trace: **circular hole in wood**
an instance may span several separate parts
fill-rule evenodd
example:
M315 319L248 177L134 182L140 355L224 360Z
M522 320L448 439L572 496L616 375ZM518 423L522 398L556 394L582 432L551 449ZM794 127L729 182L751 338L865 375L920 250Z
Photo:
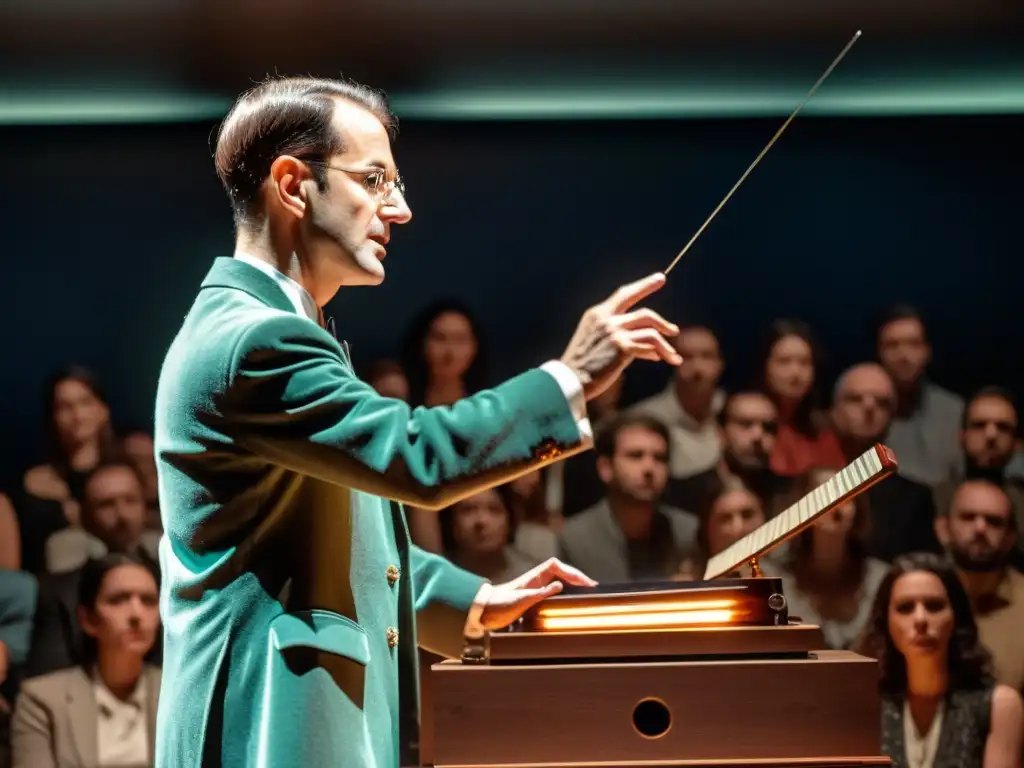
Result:
M654 698L648 698L640 701L634 709L632 719L634 727L641 736L651 739L660 738L668 732L671 726L671 713L668 706L661 700Z

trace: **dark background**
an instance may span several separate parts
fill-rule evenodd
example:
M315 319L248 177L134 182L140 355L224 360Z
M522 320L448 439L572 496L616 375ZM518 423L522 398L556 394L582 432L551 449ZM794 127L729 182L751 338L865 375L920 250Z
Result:
M552 79L590 62L604 71L658 72L695 80L709 61L726 62L738 73L808 86L859 25L867 35L835 78L891 77L924 61L951 72L997 50L1020 50L1020 1L947 4L901 2L745 4L608 3L522 4L503 15L456 1L418 12L405 2L256 4L189 2L89 5L87 10L10 1L0 11L0 82L66 82L94 89L147 78L229 97L269 71L345 74L412 94L470 69L478 82L503 82L542 58ZM792 314L811 322L828 349L827 384L842 367L871 355L870 324L876 311L898 299L922 306L936 347L935 379L960 392L996 382L1024 391L1019 355L1024 335L1016 310L1022 277L1020 180L1024 121L1020 116L865 117L800 117L692 249L651 304L676 320L710 322L723 341L729 386L747 380L755 342L772 318ZM494 381L561 352L581 311L624 281L666 266L778 128L782 118L637 121L428 122L405 119L396 149L415 219L393 237L384 286L346 291L329 306L358 363L394 352L415 309L443 294L467 298L483 320ZM214 124L0 126L4 268L0 288L0 343L7 352L0 399L4 406L0 477L8 480L37 457L42 437L40 387L52 369L73 360L93 367L108 385L118 421L149 425L159 363L213 258L232 252L230 215L210 158ZM641 396L662 385L666 372L643 362L630 369L626 395Z

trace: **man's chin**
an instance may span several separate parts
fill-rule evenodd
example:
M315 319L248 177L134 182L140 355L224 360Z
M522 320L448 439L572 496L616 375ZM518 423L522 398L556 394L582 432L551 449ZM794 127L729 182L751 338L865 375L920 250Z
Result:
M349 270L344 279L342 285L347 286L371 286L380 285L385 280L385 272L383 264L377 259L372 256L361 258L357 261L354 269Z

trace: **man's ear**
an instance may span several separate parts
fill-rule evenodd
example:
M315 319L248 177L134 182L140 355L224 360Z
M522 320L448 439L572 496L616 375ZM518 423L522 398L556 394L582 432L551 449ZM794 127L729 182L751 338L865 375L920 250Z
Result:
M274 160L271 166L269 182L270 186L269 193L277 206L287 211L297 218L301 218L305 215L307 203L302 183L311 178L308 166L295 158L287 155L283 155Z
M600 456L597 460L597 472L603 484L607 486L612 481L613 475L613 469L611 459L606 456Z

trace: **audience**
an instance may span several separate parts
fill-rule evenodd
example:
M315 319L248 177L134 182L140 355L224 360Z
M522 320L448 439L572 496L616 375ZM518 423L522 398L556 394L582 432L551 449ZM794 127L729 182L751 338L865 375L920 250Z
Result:
M805 322L775 321L755 362L756 387L724 389L725 356L717 336L703 325L685 325L673 342L685 359L660 390L637 402L626 397L625 376L588 405L596 448L462 501L439 513L407 508L412 541L496 582L514 577L556 554L606 584L671 579L701 580L708 559L785 510L876 443L890 446L901 470L759 559L764 574L781 577L791 616L820 627L828 647L876 652L881 660L885 749L899 765L1013 767L1020 748L1021 692L1024 680L1024 547L1018 534L1024 521L1024 451L1013 393L988 385L965 402L926 378L932 350L918 312L903 305L889 310L874 330L878 362L853 365L836 379L831 403L824 402L823 355ZM145 429L124 429L91 372L72 366L54 376L46 390L47 451L9 495L0 494L0 768L14 752L15 765L143 766L152 762L152 729L161 654L156 611L161 525L153 438ZM447 299L423 309L409 330L399 359L377 359L359 371L380 394L420 406L446 406L489 385L483 331L466 306ZM420 652L424 670L439 658Z
M887 437L888 443L900 460L902 473L910 479L931 486L950 478L960 465L958 445L958 427L962 420L964 404L961 398L929 381L925 374L932 355L923 318L915 309L905 304L887 310L877 324L876 335L878 358L891 377L896 389L896 412Z
M992 656L995 679L1019 691L1024 691L1024 575L1010 566L1010 557L1017 542L1018 530L1010 499L1001 487L987 480L971 479L961 484L954 493L948 507L939 510L936 527L938 537L955 563L957 572L970 599L982 642Z
M514 542L516 525L510 510L508 486L501 488L486 490L458 502L440 512L440 525L444 542L444 553L453 562L473 573L497 583L515 578L543 561L516 549Z
M153 764L155 723L160 681L160 669L145 662L146 655L154 645L160 625L157 580L145 561L131 555L115 554L91 561L82 570L79 588L77 618L86 639L80 664L23 682L12 724L13 768L55 768L74 765L83 768L141 767Z
M780 573L791 616L820 627L828 646L834 649L847 649L856 641L867 622L876 591L888 569L887 564L867 555L871 521L865 498L861 496L818 519L814 524L798 535L786 551ZM809 472L806 493L825 483L836 474L833 470L817 469Z
M467 306L455 299L442 299L426 307L413 319L403 344L402 363L408 384L408 402L412 407L449 405L486 387L485 355L482 330ZM443 542L435 512L410 507L407 511L411 535L423 548L436 552L443 552Z
M680 559L675 575L677 579L702 579L709 558L721 552L729 546L765 523L766 517L761 499L734 476L728 476L722 483L715 495L708 499L707 506L699 511L699 521L695 544L691 551ZM760 560L761 569L773 570L774 554Z
M719 461L721 448L716 419L726 395L717 387L724 365L718 340L711 330L702 326L684 326L672 341L683 360L666 388L661 392L636 404L631 411L655 417L669 428L672 462L669 476L681 479L690 477L712 469Z
M21 497L16 505L21 530L23 567L34 574L44 572L44 548L46 539L54 532L78 524L81 489L87 474L100 463L113 457L116 452L109 405L98 380L90 371L78 366L73 366L54 374L45 390L44 409L48 437L46 461L29 469L24 475Z
M1024 734L1024 706L1018 693L1008 686L994 683L988 672L986 651L982 648L968 598L954 570L945 560L929 552L898 557L878 588L867 630L857 647L860 653L879 660L882 703L881 730L883 751L899 766L927 766L931 768L1019 768Z
M1018 530L1024 529L1024 478L1010 474L1008 468L1017 451L1018 414L1013 396L1001 387L986 387L975 394L965 406L960 437L963 469L959 476L940 483L935 489L935 503L939 510L948 509L952 496L962 479L985 479L1001 487L1011 500ZM1018 568L1024 565L1024 551L1019 540L1013 556Z
M591 508L568 519L560 536L561 557L599 582L617 583L668 578L677 570L679 562L695 545L698 520L692 513L667 506L661 500L668 481L671 449L668 428L661 422L649 416L626 412L605 424L596 436L595 448L598 474L606 489L606 497Z
M140 481L130 466L118 462L98 466L86 479L83 490L81 527L60 535L62 540L53 549L64 570L40 577L39 599L34 622L33 648L28 663L29 674L37 675L67 667L80 659L83 640L80 626L76 619L83 566L87 560L113 553L134 555L158 568L157 533L144 530L146 510ZM159 660L160 648L158 643L154 649L155 659Z
M822 354L808 326L800 320L782 319L774 322L755 361L761 389L775 404L778 414L778 430L771 461L772 470L782 476L798 476L821 463L823 433L826 423L825 416L819 405L819 372L822 366Z
M777 409L772 400L761 392L741 390L728 396L718 414L719 434L722 458L715 467L688 478L671 481L666 496L667 501L681 508L700 510L707 508L711 500L721 491L723 482L730 476L738 478L746 488L759 496L767 517L771 518L798 500L799 492L804 489L800 477L786 477L776 474L770 467L778 429Z
M895 392L891 379L882 367L873 363L864 363L850 368L840 376L836 384L831 417L831 430L824 435L831 444L822 454L823 464L839 468L854 460L876 443L885 442L895 403ZM916 551L940 552L941 548L934 534L934 502L928 488L896 474L868 489L863 495L870 511L871 531L868 553L887 562L900 554Z

